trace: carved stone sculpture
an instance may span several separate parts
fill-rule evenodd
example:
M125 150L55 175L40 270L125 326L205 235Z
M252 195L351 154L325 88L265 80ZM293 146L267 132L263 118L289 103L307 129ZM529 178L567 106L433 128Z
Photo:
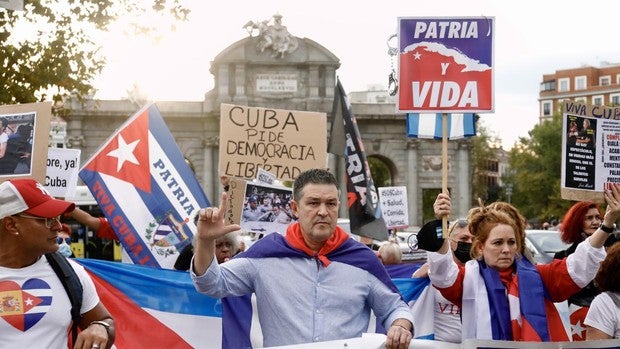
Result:
M276 13L273 17L273 24L270 24L270 20L256 21L249 21L243 26L253 38L254 30L258 31L257 37L259 38L257 48L261 52L265 52L265 50L272 50L272 56L276 58L283 58L285 54L294 52L298 47L298 39L289 33L286 26L282 25L282 15Z

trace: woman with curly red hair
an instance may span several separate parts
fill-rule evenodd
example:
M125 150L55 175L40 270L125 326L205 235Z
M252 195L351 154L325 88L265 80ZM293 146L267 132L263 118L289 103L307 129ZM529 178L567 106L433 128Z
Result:
M576 203L571 207L563 218L560 233L563 241L572 245L565 250L557 252L553 258L563 259L575 252L577 245L595 232L602 224L602 216L600 208L597 203L589 201L582 201ZM586 332L583 323L589 307L593 300L600 292L596 287L592 281L581 290L569 298L568 302L570 314L570 320L573 330L572 337L574 341L582 341L586 339ZM606 247L618 241L614 234L610 234L605 243ZM615 229L611 226L607 228Z

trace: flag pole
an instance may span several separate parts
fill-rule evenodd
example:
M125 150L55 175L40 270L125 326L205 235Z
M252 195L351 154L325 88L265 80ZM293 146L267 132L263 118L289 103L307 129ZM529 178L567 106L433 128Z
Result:
M442 193L448 194L448 130L448 114L443 112L442 117ZM444 238L448 238L447 234L448 230L447 224L448 220L448 216L442 216L442 234Z

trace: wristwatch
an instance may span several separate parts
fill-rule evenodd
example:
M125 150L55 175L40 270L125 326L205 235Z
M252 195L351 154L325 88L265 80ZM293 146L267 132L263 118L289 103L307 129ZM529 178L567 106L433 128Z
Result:
M610 234L614 232L616 228L616 224L612 224L614 225L612 227L608 227L603 224L605 223L601 223L599 227L601 230L608 234Z

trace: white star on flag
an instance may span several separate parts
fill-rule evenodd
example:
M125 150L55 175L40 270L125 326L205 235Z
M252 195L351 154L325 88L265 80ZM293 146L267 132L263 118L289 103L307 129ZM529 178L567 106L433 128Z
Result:
M118 140L118 149L108 152L107 156L115 157L118 159L117 166L117 172L120 170L125 162L128 161L134 164L139 165L137 158L135 157L133 153L136 147L140 140L139 139L129 144L126 143L123 137L119 133Z
M24 303L28 306L31 306L32 305L34 301L30 297L26 299Z
M581 321L579 319L576 324L572 325L571 326L571 330L573 334L585 339L584 333L583 332L587 329L581 325Z
M414 59L416 60L420 60L421 58L421 54L419 52L415 52L414 55Z

